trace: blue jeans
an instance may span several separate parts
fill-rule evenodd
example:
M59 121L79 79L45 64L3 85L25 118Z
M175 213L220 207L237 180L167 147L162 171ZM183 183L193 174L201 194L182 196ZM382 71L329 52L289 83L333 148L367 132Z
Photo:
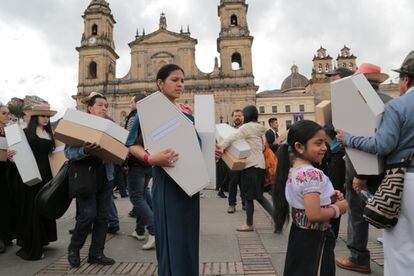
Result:
M108 217L108 207L109 198L112 198L111 188L110 183L106 182L99 187L96 193L86 196L81 196L76 198L77 208L77 212L76 223L69 247L69 250L73 250L78 251L82 248L90 230L92 227L92 240L89 251L89 256L101 256L103 253L105 242L108 223L107 217Z
M152 208L152 201L150 192L148 187L148 183L149 177L142 172L140 168L134 167L129 167L127 181L130 200L134 207L135 212L137 216L136 231L138 235L143 235L145 232L145 225L150 235L154 235L154 220Z
M116 206L114 202L113 194L112 190L114 186L114 181L112 180L108 182L111 188L111 195L108 200L109 200L108 205L108 227L114 227L119 226L119 221L118 214Z

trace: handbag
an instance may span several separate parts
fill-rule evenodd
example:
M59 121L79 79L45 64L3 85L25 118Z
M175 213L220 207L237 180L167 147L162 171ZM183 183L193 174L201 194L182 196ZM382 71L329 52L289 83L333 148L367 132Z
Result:
M96 192L97 186L97 163L97 159L93 157L88 157L80 160L72 161L70 162L68 176L69 191L69 195L71 198L81 196L87 196L92 194Z
M379 229L391 229L397 224L400 211L401 201L403 193L405 174L407 169L414 157L414 152L409 156L399 163L387 165L386 168L384 177L379 187L374 195L368 199L364 211L363 216L368 223Z
M72 199L69 197L68 188L68 178L69 164L70 163L66 162L59 171L53 179L52 179L42 187L36 196L35 201L35 207L38 212L45 217L49 219L54 220L58 219L63 216L69 207Z

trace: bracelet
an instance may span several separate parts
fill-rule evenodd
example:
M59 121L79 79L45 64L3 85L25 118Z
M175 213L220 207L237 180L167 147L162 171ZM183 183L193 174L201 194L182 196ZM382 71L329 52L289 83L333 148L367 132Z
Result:
M145 153L143 158L145 163L148 164L149 164L148 158L149 160L150 154L149 153Z
M339 218L340 214L340 210L339 207L333 204L332 204L328 206L328 208L332 208L335 212L334 218Z

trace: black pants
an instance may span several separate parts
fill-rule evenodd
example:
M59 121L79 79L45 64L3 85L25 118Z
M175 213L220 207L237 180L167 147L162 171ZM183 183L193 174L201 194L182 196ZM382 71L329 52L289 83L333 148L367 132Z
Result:
M240 189L240 195L243 207L245 205L245 201L241 191L241 173L240 171L233 171L229 170L228 176L229 176L228 190L229 194L228 199L229 206L236 206L237 202L237 187L239 187Z
M216 190L223 191L227 191L228 189L228 184L229 180L228 173L229 170L227 166L223 160L221 158L216 164Z
M300 228L293 224L292 225L290 231L287 251L283 276L331 276L335 275L335 258L334 254L335 240L332 232L330 231L309 230Z
M247 219L246 220L246 224L250 226L253 225L254 204L254 201L252 200L247 199L245 200L246 212ZM262 196L256 199L267 212L272 216L273 216L273 207L271 203L262 195Z
M86 196L80 196L76 198L77 204L77 213L76 223L69 247L69 250L79 251L83 246L90 230L92 227L92 240L88 256L97 257L103 254L107 230L108 220L108 211L110 200L112 193L111 187L106 180L104 183L100 184L96 193Z

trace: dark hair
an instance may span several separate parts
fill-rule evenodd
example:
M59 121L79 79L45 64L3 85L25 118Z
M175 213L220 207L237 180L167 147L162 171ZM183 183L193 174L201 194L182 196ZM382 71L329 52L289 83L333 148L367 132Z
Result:
M133 101L136 103L141 100L145 98L147 96L143 94L137 94L139 95L135 95L133 98Z
M273 117L274 118L270 118L268 121L269 126L275 121L277 121L277 118Z
M39 116L31 116L30 120L28 124L25 132L27 139L29 143L33 142L36 138L37 137L36 130L37 129ZM50 136L52 143L52 145L50 149L50 153L55 147L55 142L53 133L50 121L50 119L48 123L44 128L46 131Z
M96 99L100 99L98 98L105 99L107 102L107 98L104 95L98 94L96 95L95 95L89 99L87 103L87 107L91 107L96 103ZM88 109L87 111L89 113L90 113Z
M165 81L172 72L179 70L184 74L184 70L182 68L175 64L168 64L160 68L157 74L156 78L157 82L159 80Z
M257 106L252 105L248 105L250 106L247 106L243 109L244 123L255 122L257 122L258 118L258 111L256 107Z
M409 79L409 85L408 83L409 88L412 86L414 86L414 74L409 74L402 72L399 74L399 78L408 77Z
M314 137L317 132L323 129L320 125L315 122L307 120L303 120L293 124L290 128L287 139L288 144L280 147L279 148L276 154L278 161L276 173L276 177L273 192L273 198L274 212L273 216L275 223L275 232L278 233L282 232L284 225L289 219L289 205L286 199L285 192L286 184L291 164L291 152L296 156L300 155L296 152L295 143L299 143L305 146L310 139Z
M232 111L231 116L233 117L235 113L239 113L239 112L243 113L244 112L240 109L236 109Z
M368 80L373 89L377 91L378 90L379 90L380 83L377 81L372 80Z

